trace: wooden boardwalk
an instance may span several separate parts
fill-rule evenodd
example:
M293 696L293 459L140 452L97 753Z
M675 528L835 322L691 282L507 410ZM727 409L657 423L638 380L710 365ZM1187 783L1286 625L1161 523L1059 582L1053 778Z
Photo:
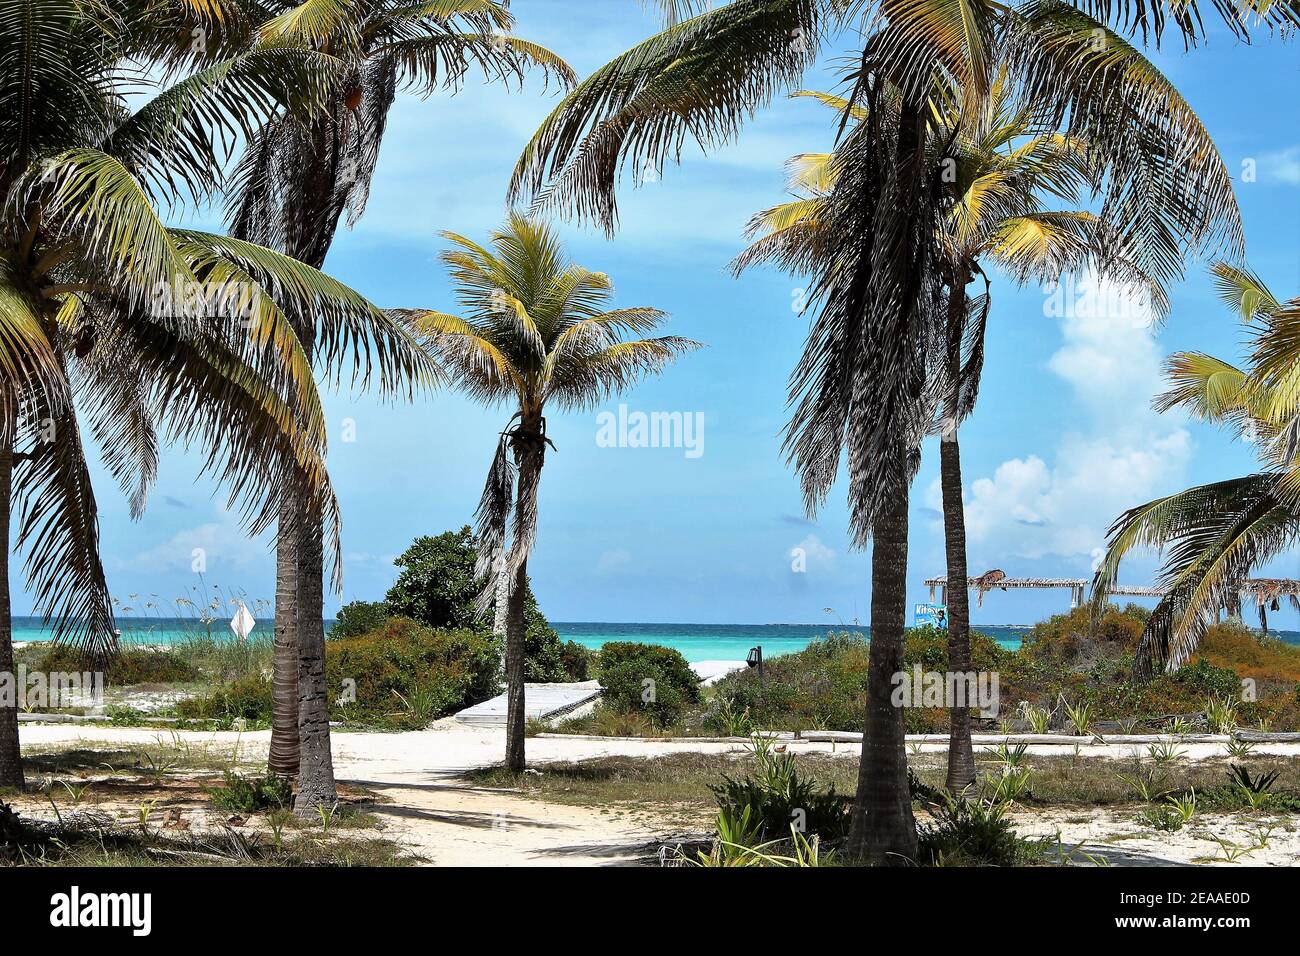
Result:
M563 715L597 698L602 691L596 680L576 683L525 683L525 720L546 720ZM504 726L508 717L505 693L455 714L458 721L475 726Z
M525 683L525 720L548 720L565 715L595 700L603 690L596 680L573 683ZM476 726L504 726L508 717L505 693L455 714L457 721ZM705 686L711 685L731 671L746 669L745 661L714 660L693 663L692 668Z

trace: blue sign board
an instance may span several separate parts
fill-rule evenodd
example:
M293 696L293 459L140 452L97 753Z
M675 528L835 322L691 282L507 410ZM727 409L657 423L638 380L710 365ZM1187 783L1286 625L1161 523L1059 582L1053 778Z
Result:
M914 620L914 627L924 627L929 626L946 630L947 622L946 605L922 603L915 605Z

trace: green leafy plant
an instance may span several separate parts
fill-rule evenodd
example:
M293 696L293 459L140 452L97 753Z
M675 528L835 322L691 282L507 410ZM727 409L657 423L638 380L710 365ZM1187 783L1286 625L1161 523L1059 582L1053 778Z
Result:
M1262 772L1257 776L1253 776L1245 765L1235 764L1230 768L1230 788L1252 809L1259 809L1269 803L1272 789L1280 774L1277 770Z
M1007 767L1014 768L1021 766L1028 750L1028 744L1023 742L1019 743L1012 747L1006 741L985 751Z
M164 754L156 757L147 751L137 751L137 762L150 778L155 787L159 786L166 775L176 768L179 762L177 758Z
M722 784L711 787L720 809L727 812L733 820L751 820L757 825L760 838L770 839L784 834L793 826L805 833L819 835L824 839L838 839L846 833L850 820L851 799L838 795L833 785L824 789L816 780L800 775L794 754L776 752L772 739L757 735L752 738L753 770L739 781L724 775Z
M1195 724L1190 720L1181 716L1177 716L1168 723L1168 732L1176 736L1185 736L1194 733L1196 729Z
M1255 847L1244 847L1217 835L1212 835L1211 838L1220 848L1224 862L1235 862L1254 851Z
M292 812L287 809L277 809L266 814L266 821L271 830L273 844L277 853L283 849L283 835L287 825L292 816Z
M1165 802L1149 808L1139 814L1139 821L1145 825L1162 832L1176 832L1182 829L1194 816L1197 810L1197 802L1195 792L1191 791L1181 796L1169 795L1165 796Z
M1237 708L1235 703L1227 699L1217 697L1213 697L1206 701L1205 712L1208 726L1212 732L1222 734L1231 734L1237 727Z
M1158 767L1147 767L1137 764L1131 773L1121 773L1116 776L1133 790L1138 798L1146 802L1152 803L1163 801L1172 791L1162 770Z
M59 781L72 799L73 806L79 805L84 797L91 787L91 783L73 784L63 780Z
M918 851L920 862L932 865L984 865L1007 866L1021 864L1036 855L1036 849L1016 834L1007 817L1009 803L979 798L954 797L945 794L945 799L931 809L935 823L918 826Z
M247 814L271 810L281 810L292 804L292 784L288 778L276 775L245 777L231 770L224 770L225 786L211 790L209 797L214 807L227 812Z
M717 834L708 852L698 850L695 858L685 857L685 861L691 865L710 868L721 867L744 867L761 865L761 859L750 852L750 848L760 844L761 824L753 818L752 809L747 806L736 811L726 808L720 809L715 822Z
M714 707L706 719L707 724L718 729L725 737L750 737L756 729L748 705L740 706L734 697L727 695L719 695L716 699Z
M1066 716L1073 725L1077 735L1086 736L1090 733L1093 711L1093 706L1084 700L1074 705L1063 699L1062 703Z
M1176 743L1171 740L1162 740L1148 747L1148 753L1153 762L1158 766L1164 766L1177 762L1186 755L1186 751L1178 747Z
M402 616L434 630L458 631L469 630L490 638L491 614L479 615L475 603L478 588L474 581L478 549L472 530L466 525L458 531L448 531L436 536L419 536L394 562L401 570L382 604L355 608L350 615L358 621L345 623L342 608L339 623L345 627L338 637L359 637L383 628L385 616ZM590 651L578 643L562 641L540 609L529 583L524 595L524 624L525 680L529 682L561 682L589 680ZM372 625L362 630L361 619Z
M1028 793L1031 774L1030 769L1007 764L1003 766L1001 773L990 775L984 782L985 798L994 802L1010 804L1022 799Z
M1226 752L1227 756L1235 760L1242 760L1249 756L1255 749L1255 743L1234 738L1226 744Z
M1052 722L1052 712L1046 708L1035 708L1035 706L1025 706L1024 711L1024 719L1030 723L1030 730L1036 734L1047 734L1048 728Z

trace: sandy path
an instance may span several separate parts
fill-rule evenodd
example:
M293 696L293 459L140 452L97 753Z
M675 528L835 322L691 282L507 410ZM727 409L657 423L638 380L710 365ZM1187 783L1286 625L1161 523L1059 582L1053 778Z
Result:
M504 730L467 727L448 719L425 731L396 734L334 733L333 738L336 775L382 794L387 800L372 811L385 823L385 835L410 847L413 852L435 865L552 866L587 866L634 863L654 851L649 845L664 832L647 821L596 809L554 804L470 786L461 777L466 771L498 763L504 750ZM174 732L147 729L23 723L20 732L24 747L137 745L171 740ZM528 740L529 761L570 760L621 754L657 755L685 750L720 752L744 749L740 744L676 744L612 741L534 740ZM238 743L242 757L263 757L269 744L269 731L249 733L184 731L175 734L193 743L233 748Z
M423 731L394 734L334 733L335 770L340 780L354 782L382 794L388 800L373 811L386 823L385 833L434 865L561 866L618 865L645 860L667 828L650 816L558 804L473 787L462 779L467 771L499 763L504 749L504 730L464 726L448 718ZM1159 834L1135 824L1133 811L1054 809L1015 813L1017 828L1025 835L1049 836L1059 831L1064 842L1120 865L1168 865L1211 857L1222 852L1210 837L1217 835L1244 846L1254 842L1252 832L1266 820L1209 816L1177 834ZM690 741L660 742L566 738L529 738L529 763L620 755L656 756L678 752L739 752L746 744ZM23 723L20 730L24 747L137 744L171 740L173 732L146 729ZM1295 865L1300 854L1300 833L1291 821L1279 821L1268 846L1254 851L1239 862L1254 865ZM264 758L270 731L250 733L186 731L177 735L194 743L232 747L238 742L243 757ZM1081 756L1105 759L1127 759L1146 748L1121 745L1080 747ZM856 755L857 745L803 743L790 745L798 751ZM1188 744L1185 758L1195 760L1224 755L1222 744ZM1272 744L1258 747L1256 752L1300 756L1300 744ZM1033 746L1031 753L1074 753L1074 747ZM943 752L943 745L924 744L924 753Z

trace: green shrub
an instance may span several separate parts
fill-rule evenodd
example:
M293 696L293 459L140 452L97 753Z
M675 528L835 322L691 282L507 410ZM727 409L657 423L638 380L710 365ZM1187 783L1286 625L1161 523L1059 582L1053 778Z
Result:
M340 607L335 622L328 635L329 639L335 640L361 636L371 631L381 628L392 615L386 602L354 601Z
M492 638L471 630L434 630L407 618L393 617L380 628L361 637L330 641L326 659L328 688L336 717L398 727L422 726L435 719L496 695L499 657ZM354 688L356 700L342 702Z
M404 617L436 630L468 630L489 638L495 610L490 606L484 616L477 614L476 600L480 587L474 576L477 555L475 539L468 525L455 532L420 537L394 562L402 571L382 602L354 602L341 609L330 638L361 637L384 626L386 616ZM563 643L541 612L529 584L524 595L525 647L525 680L531 682L565 682L588 680L590 651L574 642Z
M1241 696L1241 680L1233 670L1216 666L1203 659L1181 668L1172 675L1167 675L1167 679L1177 684L1189 694L1201 698L1218 698L1226 700L1235 700Z
M194 682L201 676L195 668L175 652L132 648L125 649L108 661L107 666L91 664L69 647L52 647L45 655L38 666L43 672L79 672L85 670L103 670L106 684L121 686L149 683Z
M292 784L288 778L275 775L256 777L244 777L227 769L224 773L225 786L213 789L208 796L215 808L228 812L246 814L286 808L292 804Z
M272 714L272 684L269 678L261 673L244 676L218 688L207 696L182 700L175 705L178 716L189 719L228 721L238 719L257 722L270 721Z
M779 839L790 835L792 827L803 835L815 834L826 840L839 839L847 833L851 818L852 799L837 794L833 785L823 789L815 779L800 776L793 753L775 753L770 739L754 737L754 771L738 781L724 775L723 784L711 787L721 812L733 819L748 819L757 825L759 839Z
M699 679L678 650L661 646L631 642L612 642L604 644L596 662L596 675L604 690L603 697L606 706L625 711L644 711L660 726L674 722L691 706L700 703Z
M945 795L945 799L933 807L934 822L918 826L918 859L923 865L994 866L1015 866L1034 862L1042 857L1044 848L1043 842L1023 838L1017 835L1007 815L1009 803L981 798L953 798Z
M869 644L859 633L830 633L798 652L769 658L765 663L765 683L760 686L756 669L733 672L717 682L715 697L729 699L732 711L748 712L755 725L762 728L788 730L823 729L861 731L864 722Z
M1121 610L1111 604L1100 617L1095 619L1092 608L1086 606L1073 609L1067 614L1055 615L1035 625L1024 640L1021 653L1036 660L1049 659L1072 666L1088 667L1100 657L1118 657L1136 650L1150 612L1138 605L1130 604Z
M543 622L540 626L530 626L525 633L525 680L529 682L578 682L590 679L590 667L594 652L577 642L560 640L559 634Z

